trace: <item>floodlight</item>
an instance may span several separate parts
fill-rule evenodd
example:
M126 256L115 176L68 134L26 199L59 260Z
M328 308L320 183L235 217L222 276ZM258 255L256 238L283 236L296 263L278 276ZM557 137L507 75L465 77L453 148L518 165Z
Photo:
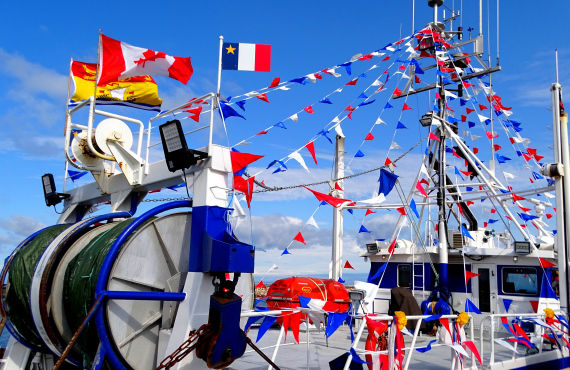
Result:
M427 127L431 126L432 122L434 118L434 113L433 111L429 111L420 118L420 120L419 120L422 126Z
M45 202L48 207L54 205L59 204L62 200L70 197L70 195L62 193L57 193L55 184L54 179L52 174L49 173L42 176L42 183L44 194Z
M159 126L160 134L166 161L169 171L174 172L181 169L185 169L196 164L198 160L207 158L207 153L195 150L189 149L179 120L171 120Z

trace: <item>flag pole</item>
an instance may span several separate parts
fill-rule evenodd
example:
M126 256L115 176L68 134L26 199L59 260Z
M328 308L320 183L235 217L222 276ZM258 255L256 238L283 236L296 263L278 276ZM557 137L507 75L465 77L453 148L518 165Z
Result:
M64 136L67 141L67 133L71 128L69 127L70 123L69 116L69 111L70 89L70 85L71 81L72 71L73 58L71 56L70 60L68 78L67 94L66 107L65 119L64 132ZM68 172L69 164L67 160L65 162L63 189L64 194L65 193L67 180L68 176ZM64 143L64 148L67 148L68 143Z
M101 35L102 33L100 28L99 31L98 41L97 56L97 61L96 65L97 65L95 78L94 89L90 107L88 122L89 127L93 124L95 111L95 107L97 90L97 86L100 70L100 64Z
M218 65L217 80L217 84L216 95L212 99L210 114L210 127L208 143L208 153L210 153L210 149L212 144L213 131L214 117L214 110L219 107L219 103L221 83L222 58L223 37L221 34L219 37L219 52Z

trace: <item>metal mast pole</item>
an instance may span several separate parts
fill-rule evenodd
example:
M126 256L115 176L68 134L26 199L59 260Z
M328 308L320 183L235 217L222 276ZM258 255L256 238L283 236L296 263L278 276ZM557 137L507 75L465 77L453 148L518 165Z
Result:
M552 91L553 137L554 163L563 163L564 172L564 176L555 178L556 209L557 231L555 243L557 247L558 257L559 279L559 289L561 310L567 311L570 306L568 287L568 258L566 238L570 230L569 219L565 215L565 210L568 209L570 200L570 179L566 177L570 175L568 147L567 115L564 121L561 117L560 106L561 86L558 82L558 60L556 51L556 82L552 84L551 91Z
M338 281L342 274L343 232L343 211L342 207L337 208L333 206L333 240L331 261L329 275L331 279ZM335 179L340 179L344 177L344 162L345 138L337 134L336 139L335 171L334 176ZM344 197L344 191L336 189L337 190L333 190L335 196L342 198ZM337 180L337 183L341 189L344 189L344 180Z

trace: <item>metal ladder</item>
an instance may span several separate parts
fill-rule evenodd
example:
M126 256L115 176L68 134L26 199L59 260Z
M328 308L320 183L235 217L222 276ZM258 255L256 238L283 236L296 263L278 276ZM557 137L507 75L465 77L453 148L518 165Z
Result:
M412 289L415 294L417 289L421 286L421 299L424 300L426 295L425 288L425 266L424 259L417 255L414 247L412 250Z

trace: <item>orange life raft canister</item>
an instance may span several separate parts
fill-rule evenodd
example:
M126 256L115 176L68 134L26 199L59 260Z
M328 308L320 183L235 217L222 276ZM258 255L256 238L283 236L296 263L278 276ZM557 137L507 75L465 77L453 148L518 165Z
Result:
M288 309L300 307L299 295L310 299L324 302L322 309L329 312L347 312L351 303L347 289L340 283L334 280L305 277L289 277L291 278L282 279L275 281L269 288L267 294L267 305L269 309Z

